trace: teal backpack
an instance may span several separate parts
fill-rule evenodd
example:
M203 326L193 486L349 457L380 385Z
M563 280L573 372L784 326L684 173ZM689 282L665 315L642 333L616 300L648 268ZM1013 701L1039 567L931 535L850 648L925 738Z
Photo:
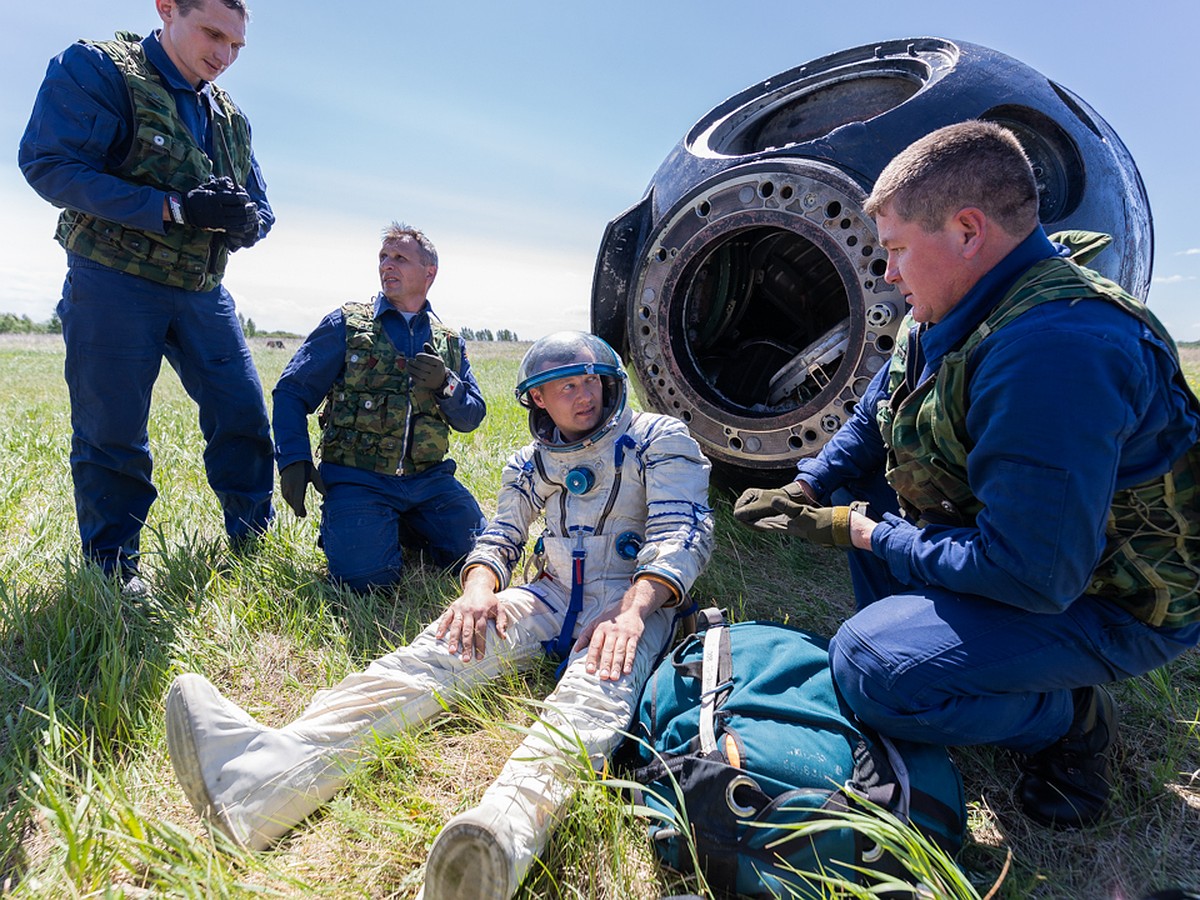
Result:
M886 739L859 723L837 694L829 670L826 639L771 621L725 624L718 609L700 613L706 627L686 640L656 668L646 687L632 728L637 758L633 778L642 785L641 802L656 814L649 831L660 861L679 872L693 872L692 854L682 828L684 821L693 833L697 857L710 888L747 896L821 897L821 887L798 873L822 873L858 883L865 881L860 868L886 873L904 882L912 878L898 863L851 827L829 826L799 838L793 826L830 818L829 811L863 810L860 797L911 824L952 856L961 848L966 826L961 777L944 748ZM686 817L677 809L681 795Z

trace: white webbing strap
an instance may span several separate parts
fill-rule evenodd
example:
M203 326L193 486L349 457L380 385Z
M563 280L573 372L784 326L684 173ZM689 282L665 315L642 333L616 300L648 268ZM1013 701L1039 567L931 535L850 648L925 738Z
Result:
M715 729L715 714L719 690L720 666L723 639L728 640L727 628L719 610L708 609L702 614L709 623L704 636L701 683L701 697L699 725L700 750L706 756L717 748Z

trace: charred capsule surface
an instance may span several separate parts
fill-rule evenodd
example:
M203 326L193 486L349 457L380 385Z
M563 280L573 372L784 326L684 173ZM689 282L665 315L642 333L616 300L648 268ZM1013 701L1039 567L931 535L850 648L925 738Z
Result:
M814 455L851 414L870 380L886 362L906 306L900 294L883 280L886 258L862 206L877 175L892 157L915 139L941 126L974 118L993 120L1014 130L1032 160L1039 184L1041 218L1048 231L1076 228L1108 232L1116 240L1092 265L1142 298L1148 290L1152 252L1151 217L1144 187L1132 158L1114 131L1081 99L1015 59L981 46L938 38L920 38L855 47L797 67L738 93L702 117L662 163L640 202L608 224L597 259L592 296L592 325L627 361L644 406L682 417L710 457L730 474L788 471L800 457Z

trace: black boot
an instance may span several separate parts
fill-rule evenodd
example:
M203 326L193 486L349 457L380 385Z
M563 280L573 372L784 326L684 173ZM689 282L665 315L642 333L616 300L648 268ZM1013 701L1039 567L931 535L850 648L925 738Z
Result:
M1024 813L1040 824L1060 828L1078 828L1096 821L1106 809L1111 783L1110 750L1117 735L1117 713L1112 697L1105 689L1097 686L1073 690L1074 717L1066 734L1052 745L1027 757L1022 766L1024 773L1018 784L1017 791Z

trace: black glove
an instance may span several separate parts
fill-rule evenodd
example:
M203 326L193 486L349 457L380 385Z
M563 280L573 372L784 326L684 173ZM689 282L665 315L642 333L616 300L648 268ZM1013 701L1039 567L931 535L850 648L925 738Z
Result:
M407 372L411 379L412 388L436 393L444 387L449 376L446 365L431 343L425 342L422 352L409 359L407 363Z
M795 507L820 505L809 493L806 485L799 481L793 481L780 488L750 488L743 492L735 502L733 509L734 518L743 524L752 525L762 519L777 516L786 510L774 505L776 500L789 504L789 508Z
M257 206L244 189L234 184L231 179L226 176L199 185L182 196L174 191L168 195L169 208L173 221L208 230L231 232L242 234L258 228Z
M257 205L250 201L254 208L253 222L247 230L242 232L232 231L226 231L224 238L225 244L229 252L235 252L240 249L253 246L259 239L260 222L257 212Z
M306 460L289 464L280 473L280 490L282 498L293 511L298 518L306 517L305 497L308 484L312 483L317 492L324 495L325 485L319 472L312 462Z

